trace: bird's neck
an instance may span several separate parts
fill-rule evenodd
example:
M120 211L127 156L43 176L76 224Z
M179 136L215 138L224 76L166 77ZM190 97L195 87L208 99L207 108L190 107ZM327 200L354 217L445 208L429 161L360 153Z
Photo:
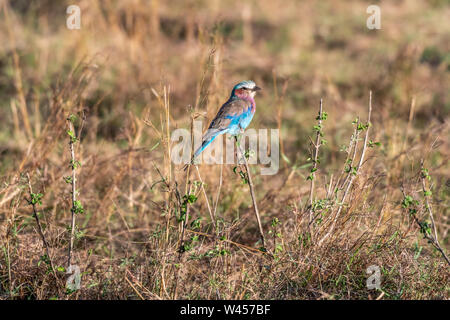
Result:
M255 112L256 108L256 104L254 98L252 96L248 95L242 95L236 94L231 97L232 101L234 99L240 99L245 101L250 102L251 106L251 111L254 112Z

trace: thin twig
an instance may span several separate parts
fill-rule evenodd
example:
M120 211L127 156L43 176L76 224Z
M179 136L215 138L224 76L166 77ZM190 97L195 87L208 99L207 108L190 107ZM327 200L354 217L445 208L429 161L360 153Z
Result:
M72 195L71 222L70 239L69 243L68 256L68 260L67 264L69 268L71 265L72 255L74 240L75 227L76 213L76 204L75 206L76 200L76 164L74 146L74 139L71 137L69 137L69 147L71 155L71 164L72 174L71 183L72 191L71 189ZM74 127L72 122L69 118L68 122L69 124L69 130L75 135Z
M342 189L345 185L348 178L348 174L346 177L346 180L342 183L342 187L340 187L341 180L346 171L345 171L348 166L352 166L352 165L354 161L355 154L355 150L353 153L353 157L351 157L352 150L357 147L357 143L359 136L359 132L357 129L357 127L359 123L359 118L358 116L356 126L348 144L347 155L343 168L340 173L340 174L336 180L336 181L333 188L333 193L336 190ZM336 193L336 197L337 199L337 195Z
M310 227L311 223L313 219L313 200L314 192L315 176L315 172L317 169L317 165L319 149L322 144L321 141L321 135L322 117L323 109L322 107L323 103L323 99L320 99L320 103L318 119L318 128L319 128L316 133L316 141L317 142L313 143L314 147L313 162L313 167L311 171L309 202L309 222L308 226Z
M199 179L201 184L201 188L204 195L210 217L212 222L213 222L214 228L215 230L216 228L216 221L210 206L208 198L205 190L203 181L202 179L197 165L194 165L196 169L197 173Z
M367 144L369 135L371 115L372 111L372 90L369 93L369 107L367 125L366 132L362 151L359 162L353 174L351 167L349 174L351 176L339 205L338 209L331 226L329 230L322 239L318 242L318 246L321 246L325 240L331 235L334 230L337 221L339 217L350 190L355 178L358 174L361 167L363 163L365 154L367 148ZM357 141L355 141L355 150L353 158L355 157L357 145Z
M259 229L262 246L265 247L265 242L263 230L260 218L259 211L257 206L256 197L254 192L254 188L252 179L247 159L245 156L244 152L242 151L237 137L235 137L237 148L240 154L240 158L244 159L244 164L246 169L248 180L249 187L253 205L254 210L258 225Z
M125 279L131 287L134 290L141 300L145 300L145 299L139 292L131 282L125 274Z
M173 300L177 300L179 274L181 271L183 265L184 255L183 257L184 249L184 243L185 231L189 221L190 213L190 205L188 201L186 204L186 211L184 219L181 222L181 229L179 237L178 254L177 263L180 267L176 268L175 275L173 293ZM186 174L185 191L185 195L189 196L191 191L191 183L189 179L190 175L190 165L186 167L187 171ZM192 109L193 108L189 107L190 115L190 130L191 142L193 138L193 127L194 119ZM191 144L191 150L193 147Z
M218 204L218 202L220 197L221 189L223 181L223 162L220 167L220 172L219 185L217 194L213 212L214 218L216 215Z
M170 225L171 213L170 215L171 209L170 203L168 200L166 203L167 212L166 213L166 226L165 237L166 243L168 242L169 238ZM161 180L160 182L164 183L167 189L167 193L171 193L172 191L171 186L167 179L161 172L157 166L156 166L153 161L152 164L154 168L160 176ZM170 194L166 199L170 200Z
M36 203L33 200L33 194L30 177L28 173L26 173L28 184L30 200L27 200L32 207L33 211L33 217L35 218L38 229L38 232L40 236L44 246L52 271L56 278L56 273L54 268L52 259L50 255L49 245L47 241L43 232L42 226L40 221L36 207Z
M425 178L426 180L426 176L422 173L424 173L424 161L422 158L421 163L421 171L422 186L425 200L426 208L430 217L431 222L434 234L434 238L430 235L429 237L431 241L435 247L442 255L449 265L450 265L450 261L448 257L445 253L440 244L438 239L438 235L436 226L432 210L431 204L429 201L429 195L427 192ZM414 215L414 217L417 223L418 221L417 219Z
M414 117L415 105L415 97L413 97L411 101L409 116L407 125L403 142L400 155L401 158L400 159L401 163L403 164L405 157L404 157L406 154L405 150L408 142L408 139L412 123Z

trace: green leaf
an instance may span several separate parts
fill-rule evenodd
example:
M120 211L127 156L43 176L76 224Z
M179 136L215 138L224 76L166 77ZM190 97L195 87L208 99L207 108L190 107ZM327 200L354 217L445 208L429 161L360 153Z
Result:
M197 196L193 195L195 194L190 194L187 198L187 202L193 204L191 203L195 203L197 200L198 199Z
M67 120L73 123L75 123L76 119L77 121L77 116L73 114L72 114L68 116Z
M77 140L77 139L74 132L70 130L68 130L67 133L69 135L71 143L75 143Z
M275 218L272 219L271 226L274 227L277 225L278 225L279 221L279 219L275 217Z
M40 193L34 194L36 193L31 193L31 204L33 205L37 204L42 205L42 201L41 200L43 196L44 195Z
M84 209L80 201L78 200L76 200L73 205L72 212L74 212L76 214L80 214L84 213Z
M316 120L327 120L328 116L327 112L322 112L322 116L320 116L320 111L319 114L316 118Z
M283 248L281 244L276 244L275 249L275 253L282 252L283 250Z
M158 147L161 141L158 141L155 145L151 147L149 151L152 151Z
M282 158L286 163L291 164L291 162L287 156L283 153L281 153Z
M70 176L66 176L68 177L63 177L64 181L68 184L71 184L72 182L72 177Z

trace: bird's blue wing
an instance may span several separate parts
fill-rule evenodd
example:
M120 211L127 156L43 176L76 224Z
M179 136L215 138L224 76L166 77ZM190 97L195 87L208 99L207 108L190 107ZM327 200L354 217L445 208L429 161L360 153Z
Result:
M247 113L251 112L251 102L240 99L231 99L221 107L216 116L212 121L208 129L216 129L220 131L225 129L230 128L230 126L236 125L245 117Z
M203 136L202 141L202 145L198 148L194 154L194 158L198 156L218 135L229 132L230 130L234 132L239 126L243 129L247 126L252 115L251 110L251 103L241 99L231 99L224 104L220 109Z

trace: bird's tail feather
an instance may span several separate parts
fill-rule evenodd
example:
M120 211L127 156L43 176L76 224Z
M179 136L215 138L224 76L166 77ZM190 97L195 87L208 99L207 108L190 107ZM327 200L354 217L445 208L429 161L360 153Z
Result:
M217 136L226 132L226 130L222 130L220 131L216 129L214 130L209 129L205 134L203 138L202 145L195 151L193 156L191 159L190 163L185 165L184 170L185 172L189 165L193 164L195 159L206 147L212 143Z
M195 152L192 160L196 158L207 146L213 142L213 140L218 136L216 135L209 137L206 139L202 141L202 144Z

